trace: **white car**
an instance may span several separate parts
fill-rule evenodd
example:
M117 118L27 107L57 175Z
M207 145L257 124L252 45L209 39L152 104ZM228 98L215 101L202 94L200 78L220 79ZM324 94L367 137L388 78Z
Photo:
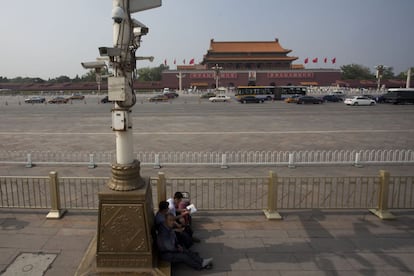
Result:
M356 96L352 98L348 98L344 100L344 103L347 105L353 105L357 106L358 105L374 105L376 104L375 100L372 99L364 96Z
M218 96L210 97L209 100L211 102L226 102L230 100L231 98L229 96L223 95L216 95Z

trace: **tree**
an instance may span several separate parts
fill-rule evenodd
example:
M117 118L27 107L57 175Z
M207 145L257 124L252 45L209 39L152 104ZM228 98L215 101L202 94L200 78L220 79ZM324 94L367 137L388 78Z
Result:
M393 67L385 67L383 71L382 78L382 79L386 80L384 79L391 79L395 78L395 75L393 71Z
M147 67L138 69L138 80L141 81L160 81L162 78L162 73L163 71L168 69L170 67L163 65L165 64L161 64L157 67L152 67L154 68Z
M408 70L406 71L401 72L397 75L396 76L397 79L406 80L407 78L407 76ZM414 67L412 67L411 70L412 74L414 74Z
M50 80L50 82L62 83L67 82L71 82L71 78L67 76L63 75L61 76L60 76L56 78Z
M341 66L342 74L342 79L355 79L364 80L371 79L375 79L375 75L371 72L369 68L365 66L357 64L351 64L349 65L345 65Z

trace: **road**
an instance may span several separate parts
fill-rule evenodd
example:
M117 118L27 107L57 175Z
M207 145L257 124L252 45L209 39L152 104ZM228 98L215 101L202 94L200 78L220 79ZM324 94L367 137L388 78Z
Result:
M380 104L376 106L358 107L347 106L341 103L327 103L320 105L307 105L287 104L283 102L266 102L262 104L240 104L234 101L230 103L211 103L196 96L183 96L166 103L150 103L145 100L147 96L139 97L138 102L133 108L134 140L135 151L223 151L254 150L322 150L345 149L406 149L414 147L414 105L397 106ZM85 101L75 101L71 104L54 105L50 104L25 104L19 97L0 98L0 135L1 143L0 150L79 151L110 151L115 149L115 137L111 129L110 104L99 104L99 97L88 95Z

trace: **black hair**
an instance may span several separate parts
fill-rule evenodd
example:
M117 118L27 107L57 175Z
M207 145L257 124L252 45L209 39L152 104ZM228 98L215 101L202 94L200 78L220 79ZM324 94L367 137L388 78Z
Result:
M181 192L177 192L174 194L174 198L177 199L182 199L183 198L183 194Z
M165 210L169 208L169 203L166 201L161 201L159 204L159 211L161 211Z

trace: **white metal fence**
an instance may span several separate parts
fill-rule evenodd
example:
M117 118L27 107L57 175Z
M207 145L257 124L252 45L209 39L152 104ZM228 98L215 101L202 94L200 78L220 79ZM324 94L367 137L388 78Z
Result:
M164 166L191 166L195 165L208 166L218 166L225 168L230 166L253 165L280 166L287 166L291 167L313 165L353 165L357 166L379 164L414 164L414 150L408 149L393 149L391 150L323 150L301 151L239 151L217 152L142 152L136 153L137 159L141 161L141 165L157 168ZM116 156L115 152L63 152L41 151L0 151L0 164L23 164L30 168L33 164L46 165L86 165L93 168L99 165L108 165L114 162Z

